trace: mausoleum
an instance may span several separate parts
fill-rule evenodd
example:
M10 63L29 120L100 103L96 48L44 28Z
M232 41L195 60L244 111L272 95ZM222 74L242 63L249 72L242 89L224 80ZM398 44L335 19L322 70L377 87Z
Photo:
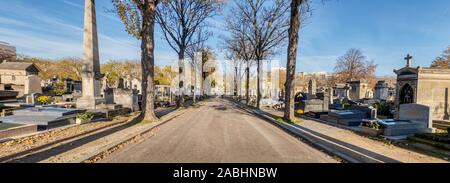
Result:
M4 62L0 64L0 90L14 91L18 92L18 96L19 98L25 95L36 93L42 93L41 81L38 75L40 70L36 65L32 63L18 62Z
M450 73L450 69L440 69L420 67L412 67L412 58L409 54L405 59L407 62L406 66L398 70L394 70L397 76L397 82L396 89L397 95L395 100L397 113L396 115L398 118L398 112L401 104L408 104L412 103L430 106L433 120L449 120L449 103ZM423 111L416 111L419 113Z

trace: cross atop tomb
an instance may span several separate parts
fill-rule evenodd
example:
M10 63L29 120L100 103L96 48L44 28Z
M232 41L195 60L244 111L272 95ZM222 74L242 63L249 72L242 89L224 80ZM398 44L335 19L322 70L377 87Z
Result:
M413 56L410 55L410 54L406 54L408 55L403 59L405 59L407 63L406 62L406 67L411 67L412 66L412 62Z

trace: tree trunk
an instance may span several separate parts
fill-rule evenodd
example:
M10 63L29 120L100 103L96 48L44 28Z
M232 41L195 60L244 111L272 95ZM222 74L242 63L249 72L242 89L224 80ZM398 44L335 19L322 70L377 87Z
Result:
M178 64L179 68L179 91L177 103L177 107L181 107L183 105L184 101L184 91L183 89L186 84L183 78L184 78L183 76L186 71L183 69L186 69L182 66L184 66L185 50L184 48L180 48L180 51L178 55L179 56L179 60ZM183 85L181 87L181 81Z
M249 71L250 73L250 69L247 65L246 72L246 87L245 85L246 89L246 105L250 104L249 103L250 98L249 93L249 91L250 93L249 88L250 75Z
M154 27L156 6L155 1L150 1L147 6L144 7L142 15L143 20L142 23L142 42L141 46L142 52L141 60L142 74L142 93L143 95L141 107L142 107L142 115L144 120L153 121L158 119L155 114L154 105Z
M261 80L260 82L261 76L260 69L261 59L259 58L257 58L257 93L256 108L259 109L260 109L261 93L261 88L260 90L261 82L260 84Z
M238 69L239 68L235 67L235 71L234 84L234 96L237 97L238 93L238 85L237 81L238 77Z
M193 71L194 75L194 83L193 98L193 102L195 105L196 101L196 94L197 78L197 66L195 61L193 61L194 63L193 69L194 73Z
M300 16L299 7L303 2L303 0L292 0L291 5L291 20L289 31L289 41L288 52L286 78L285 88L286 92L285 97L285 102L284 119L292 121L295 117L294 109L295 105L294 96L294 81L295 77L297 53L298 45L298 34L300 26Z

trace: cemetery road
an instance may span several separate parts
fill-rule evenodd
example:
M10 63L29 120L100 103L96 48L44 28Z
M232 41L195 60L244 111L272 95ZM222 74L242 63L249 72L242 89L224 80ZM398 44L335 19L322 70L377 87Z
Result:
M338 161L293 137L280 129L265 121L239 108L231 102L219 99L212 99L203 103L200 107L190 111L162 126L157 131L155 135L135 144L128 145L106 157L100 162L105 163L122 163L126 162L137 163L255 163L282 163L286 162L309 163L332 163Z

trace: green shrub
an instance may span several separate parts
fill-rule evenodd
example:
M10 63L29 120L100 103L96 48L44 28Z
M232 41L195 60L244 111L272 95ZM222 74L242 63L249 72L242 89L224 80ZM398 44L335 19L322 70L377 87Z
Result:
M83 113L85 114L81 114L77 115L77 118L83 120L90 120L95 116L93 114L89 113Z
M65 90L61 89L55 89L54 92L57 96L60 96L65 94Z
M379 122L372 121L374 122L364 122L360 125L373 129L378 130L384 129L384 126L378 123Z
M387 116L392 116L389 105L389 103L385 102L379 102L374 104L373 103L373 107L377 109L377 113L380 115Z

